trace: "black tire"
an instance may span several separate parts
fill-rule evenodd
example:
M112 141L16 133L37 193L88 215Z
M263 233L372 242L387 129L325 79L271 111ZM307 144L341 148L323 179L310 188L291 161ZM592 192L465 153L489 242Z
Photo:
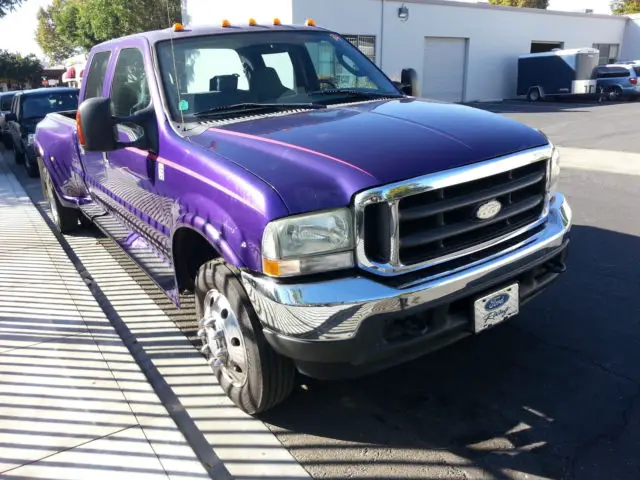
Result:
M608 92L608 97L609 101L619 101L621 100L623 96L623 92L621 88L619 87L611 87Z
M541 101L542 97L540 90L537 88L531 88L527 96L528 101L533 103Z
M45 198L49 201L52 219L57 228L61 233L66 234L73 232L78 229L79 212L75 209L63 206L60 202L56 193L53 187L52 181L50 176L44 167L39 162L40 172L43 179L44 191Z
M27 155L25 158L25 168L29 177L33 178L37 178L39 175L39 168L36 159L32 159Z
M246 376L243 385L236 385L224 373L222 369L212 364L213 371L224 391L234 404L247 413L254 414L266 411L285 400L293 390L296 372L292 361L277 354L267 342L262 332L261 325L250 301L236 274L222 260L213 260L201 266L197 275L195 285L196 308L198 319L202 319L205 311L204 303L208 292L216 290L226 297L237 319L243 337L246 360ZM212 352L207 352L206 355L211 364Z
M14 159L16 164L23 164L25 161L25 154L23 153L18 152L17 149L14 148Z

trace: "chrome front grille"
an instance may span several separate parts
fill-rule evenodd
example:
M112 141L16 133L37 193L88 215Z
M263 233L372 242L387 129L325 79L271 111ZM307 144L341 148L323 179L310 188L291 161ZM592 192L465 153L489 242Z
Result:
M362 268L384 275L392 275L427 267L473 254L477 259L477 252L532 230L543 222L547 212L548 200L548 173L551 147L545 147L378 188L356 195L357 258ZM476 215L478 207L494 199L501 203L502 209L492 218L481 220Z

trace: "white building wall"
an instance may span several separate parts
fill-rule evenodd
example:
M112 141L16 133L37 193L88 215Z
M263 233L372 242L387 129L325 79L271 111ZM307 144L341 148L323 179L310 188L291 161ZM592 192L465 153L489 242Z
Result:
M413 67L421 78L423 70L425 37L449 37L468 38L469 48L464 97L464 101L491 100L515 97L516 93L517 59L519 55L529 53L532 41L553 41L564 42L566 48L592 47L594 43L622 44L627 17L585 15L520 9L434 0L407 0L403 2L374 0L293 0L293 23L300 23L310 16L319 25L346 34L383 34L382 45L377 38L377 56L383 70L394 80L398 80L402 68ZM398 18L397 10L404 3L409 9L409 19L404 23ZM381 18L381 7L384 3L384 14Z
M283 24L292 24L292 0L182 0L183 24L188 25L219 25L224 18L233 23L247 24L249 19L253 18L259 23L271 24L274 18L279 18Z
M621 60L640 60L640 14L636 15L632 15L626 27L621 54Z

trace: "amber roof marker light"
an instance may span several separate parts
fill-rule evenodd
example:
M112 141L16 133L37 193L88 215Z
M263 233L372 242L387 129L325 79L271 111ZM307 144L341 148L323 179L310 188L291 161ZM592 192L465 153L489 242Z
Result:
M273 22L273 26L274 25L278 26L281 25L281 20L278 18L274 18Z
M227 28L231 27L231 22L229 20L225 19L222 22L222 26L223 28Z
M249 21L249 26L256 26L257 24L256 20L254 18L250 18Z
M172 28L174 32L181 32L185 30L183 25L180 23L174 23Z
M311 27L315 27L316 25L315 21L313 19L309 18L305 21L305 26Z

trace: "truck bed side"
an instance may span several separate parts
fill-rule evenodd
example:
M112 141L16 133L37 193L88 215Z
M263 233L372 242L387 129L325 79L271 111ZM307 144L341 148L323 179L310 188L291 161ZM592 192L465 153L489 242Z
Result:
M49 114L38 125L35 139L37 151L42 160L43 167L49 171L58 194L64 202L74 205L80 205L86 201L88 193L85 185L82 165L80 159L75 118L76 110Z

